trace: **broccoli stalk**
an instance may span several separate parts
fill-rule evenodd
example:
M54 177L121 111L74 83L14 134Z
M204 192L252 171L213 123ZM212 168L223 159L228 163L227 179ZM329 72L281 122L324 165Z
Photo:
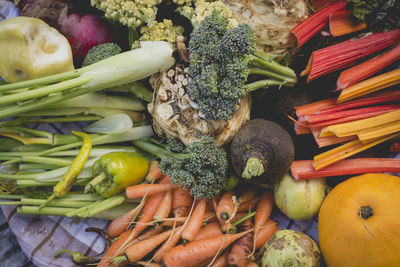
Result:
M170 140L167 146L164 148L144 140L136 140L132 142L135 146L148 152L160 158L161 160L160 167L163 173L170 176L173 183L181 185L185 189L190 188L190 192L193 197L198 198L204 197L211 198L218 194L225 186L227 179L226 175L228 164L226 152L222 149L216 147L212 138L208 136L202 136L199 140L186 146L174 139Z
M271 58L267 58L259 52L257 52L255 43L256 37L251 28L247 24L242 24L237 27L230 28L228 19L215 11L210 16L206 18L193 30L189 44L190 66L190 73L192 80L187 87L189 95L199 104L199 108L204 114L206 119L215 120L230 120L236 112L239 100L250 92L262 87L275 86L295 86L297 79L295 72L290 68L283 66L276 62ZM258 75L267 77L267 79L257 81L250 83L246 83L249 75Z

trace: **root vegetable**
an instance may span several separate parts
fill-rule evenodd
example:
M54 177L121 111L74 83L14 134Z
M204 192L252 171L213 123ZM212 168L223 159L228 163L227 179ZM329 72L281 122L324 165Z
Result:
M245 178L248 182L264 185L271 185L280 180L289 169L294 157L294 144L289 134L279 125L271 121L260 119L253 119L242 126L234 138L231 144L231 154L232 164L237 174Z
M71 46L74 57L79 62L81 62L91 48L99 44L114 42L114 38L115 40L112 27L94 14L86 14L82 16L76 12L77 6L69 4L65 1L55 0L29 0L20 2L19 7L23 16L33 17L41 19L47 22L48 24L57 29L67 38Z
M249 255L250 255L252 251L253 239L253 233L248 233L240 238L233 244L231 249L228 255L228 262L229 266L240 267L245 267L249 261L250 259ZM253 226L253 222L252 224L251 219L248 219L240 225L239 229L242 231L246 231L251 229Z
M251 0L247 1L227 0L222 0L232 11L235 19L240 23L245 23L250 25L255 32L257 37L256 44L258 49L265 53L283 56L289 51L292 52L296 45L296 41L290 33L291 29L308 17L309 13L308 2L303 0Z
M285 229L287 230L280 230L273 235L264 246L265 251L262 258L262 267L298 266L301 267L319 267L321 264L321 255L318 247L314 241L311 238L304 234L296 231Z
M249 233L249 231L247 231L237 234L226 234L220 235L206 239L191 242L185 246L181 245L174 248L164 256L163 260L165 267L178 266L199 266L202 262L207 260L215 256L218 251L222 251L231 244L238 239L243 236Z
M274 192L274 196L277 207L286 215L290 218L297 220L304 220L309 219L318 213L319 210L325 197L326 186L324 178L301 181L295 181L290 174L286 174L275 186Z
M249 95L240 100L240 105L236 113L230 121L223 121L207 120L199 110L198 104L188 95L186 87L191 79L188 73L188 68L183 65L176 65L166 71L161 72L154 75L150 78L150 83L154 90L154 95L153 100L148 106L148 112L152 115L154 128L157 134L166 138L175 137L179 138L183 143L188 144L197 140L200 135L210 135L216 140L216 146L220 147L230 142L242 124L250 119L251 99Z

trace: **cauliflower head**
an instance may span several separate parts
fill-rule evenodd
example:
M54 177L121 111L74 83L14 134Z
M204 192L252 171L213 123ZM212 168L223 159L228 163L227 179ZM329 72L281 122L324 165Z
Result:
M147 26L142 26L140 29L141 36L139 40L142 41L166 41L170 43L175 42L177 37L182 35L184 30L185 29L181 26L177 26L173 25L172 21L167 19L165 19L161 22L155 22L154 24Z
M177 10L180 14L188 18L191 22L194 27L200 24L201 21L212 14L213 11L215 11L219 14L229 19L229 27L234 27L238 26L238 23L234 17L232 12L229 7L219 0L218 1L196 0L174 0L174 3L180 5Z
M105 17L111 20L116 21L131 28L136 28L144 24L151 25L155 20L157 12L157 8L156 5L160 4L163 0L91 0L91 5L96 8L105 12Z

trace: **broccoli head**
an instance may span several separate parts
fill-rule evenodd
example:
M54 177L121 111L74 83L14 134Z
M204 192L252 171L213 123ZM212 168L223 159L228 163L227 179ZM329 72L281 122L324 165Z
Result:
M107 58L118 54L122 51L120 47L117 44L113 43L103 43L105 44L100 44L96 46L95 46L89 50L82 64L82 66L87 66Z
M198 141L185 145L176 140L169 141L165 149L144 140L137 140L133 141L134 145L146 151L155 155L161 159L160 167L163 173L170 176L172 182L181 186L186 189L190 189L191 195L195 198L211 198L220 193L226 184L228 163L227 156L225 150L216 147L214 139L208 136L202 136Z
M211 15L202 20L199 25L195 27L190 37L189 45L190 65L189 73L192 79L187 88L189 95L198 103L200 111L205 115L206 119L213 120L230 120L237 111L239 100L252 91L262 87L267 87L270 85L284 85L293 86L297 81L296 73L289 68L281 65L270 58L266 58L260 53L256 51L255 41L256 37L251 28L246 24L242 24L235 27L230 27L229 19L214 10ZM247 79L250 74L260 75L268 77L270 79L260 80L246 85Z
M99 0L91 0L91 5L96 8L105 12L105 17L113 21L116 21L131 28L136 28L142 25L146 24L150 25L154 22L157 14L157 9L156 5L160 4L162 0Z

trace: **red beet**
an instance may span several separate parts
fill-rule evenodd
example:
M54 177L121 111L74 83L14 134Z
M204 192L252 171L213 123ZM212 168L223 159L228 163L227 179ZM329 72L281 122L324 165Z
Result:
M75 6L70 3L57 0L22 0L18 5L21 11L21 15L26 16L33 17L41 19L51 26L59 30L68 40L71 46L75 61L81 62L86 55L89 49L99 44L106 43L114 41L113 31L109 25L95 15L90 13L82 16L77 13Z
M111 30L106 23L100 20L97 16L92 14L88 14L83 16L76 14L72 14L68 16L60 15L58 22L60 26L59 30L68 40L71 46L74 57L77 57L79 59L83 59L91 48L99 44L113 42L114 40Z

